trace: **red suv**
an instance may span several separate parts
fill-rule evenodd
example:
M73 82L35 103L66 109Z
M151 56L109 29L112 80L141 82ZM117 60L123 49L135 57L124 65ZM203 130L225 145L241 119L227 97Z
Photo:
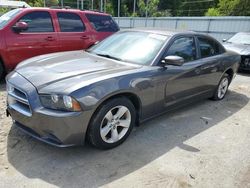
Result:
M96 42L102 40L120 29L110 15L92 11L85 11L69 9L32 8L23 8L21 9L15 9L7 13L0 17L0 77L2 77L4 73L14 69L17 64L23 60L38 55L62 51L68 51L84 49L88 48Z

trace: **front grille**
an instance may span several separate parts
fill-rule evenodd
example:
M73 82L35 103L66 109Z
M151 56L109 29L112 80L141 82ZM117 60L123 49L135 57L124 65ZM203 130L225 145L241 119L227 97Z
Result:
M250 68L250 56L242 56L241 59L240 67L243 68Z
M32 116L32 115L29 102L26 93L22 91L14 86L8 83L7 84L8 99L8 103L9 107L21 113L26 116Z

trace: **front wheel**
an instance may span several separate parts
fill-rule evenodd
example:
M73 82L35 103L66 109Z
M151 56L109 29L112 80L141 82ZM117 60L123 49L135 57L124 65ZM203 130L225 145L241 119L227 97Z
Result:
M92 145L98 148L103 149L110 149L115 147L119 145L126 140L132 130L135 123L136 115L135 107L129 99L121 97L122 98L118 98L112 99L103 104L95 114L91 121L87 135L88 139Z
M228 74L224 74L219 83L219 85L218 85L213 97L211 98L214 100L222 100L225 96L228 90L229 85L230 81L229 75Z

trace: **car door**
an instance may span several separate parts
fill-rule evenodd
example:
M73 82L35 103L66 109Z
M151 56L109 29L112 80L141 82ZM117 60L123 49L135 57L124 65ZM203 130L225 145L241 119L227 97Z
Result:
M185 61L183 65L181 66L166 65L164 68L159 68L158 87L156 96L156 100L159 100L157 106L157 110L161 111L172 105L186 101L190 101L206 91L206 89L201 81L202 77L201 70L202 63L199 58L198 54L197 43L195 37L191 35L186 36L180 36L174 39L173 41L167 49L163 57L162 58L173 55L183 57Z
M212 92L213 92L219 81L221 76L221 71L222 67L221 67L223 59L222 55L224 51L219 43L213 39L203 36L197 36L198 47L199 51L200 63L201 61L200 74L204 76L202 76L200 82L202 82L204 86L205 87Z
M89 35L89 31L87 30L85 25L81 18L77 13L71 12L57 12L57 16L60 30L58 34L60 43L61 45L61 51L69 51L85 49L87 48L93 43Z
M54 29L50 13L47 11L34 11L27 13L20 17L16 22L26 22L28 25L28 29L19 33L15 32L10 28L9 34L6 37L6 41L7 51L10 62L12 62L13 66L25 59L35 56L54 52L59 51L58 40L57 35Z

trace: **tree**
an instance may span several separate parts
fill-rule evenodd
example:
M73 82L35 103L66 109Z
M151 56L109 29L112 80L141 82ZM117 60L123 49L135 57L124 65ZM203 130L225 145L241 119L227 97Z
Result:
M9 11L9 9L8 8L0 7L0 15L1 15Z
M219 0L219 2L216 8L212 8L207 11L206 15L209 16L250 16L250 1L248 0Z
M158 8L159 0L145 0L147 1L142 0L138 0L139 15L142 16L155 16L157 14Z

